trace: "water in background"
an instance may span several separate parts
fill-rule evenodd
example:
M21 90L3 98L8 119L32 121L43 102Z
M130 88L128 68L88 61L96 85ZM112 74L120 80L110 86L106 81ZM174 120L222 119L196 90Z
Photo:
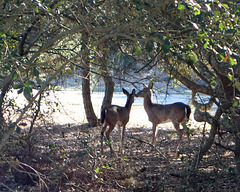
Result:
M52 117L55 123L64 124L68 123L72 123L77 124L86 123L86 117L83 104L82 95L80 91L72 90L62 90L60 91L56 91L52 92L47 96L43 97L42 101L42 105L41 107L42 113L48 113L49 107L45 104L49 101L58 104L52 106L58 106L54 113L53 112ZM144 124L149 125L148 117L143 107L143 98L135 98L130 115L130 123L137 124ZM152 98L154 103L164 104L168 104L176 102L182 102L186 104L191 104L190 100L191 96L190 94L170 94L167 98L165 94L153 94ZM104 94L104 92L95 92L91 94L91 98L94 110L98 118L100 118L100 111ZM117 93L114 93L112 103L116 105L123 106L125 105L127 97L121 92ZM17 94L17 91L14 91L7 96L14 98L18 106L23 107L27 102L23 95L24 94Z

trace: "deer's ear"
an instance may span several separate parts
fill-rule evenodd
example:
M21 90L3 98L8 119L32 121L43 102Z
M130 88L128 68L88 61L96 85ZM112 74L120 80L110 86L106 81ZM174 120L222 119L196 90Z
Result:
M149 82L148 88L151 89L152 89L153 85L152 81L150 84Z
M123 93L128 96L129 95L128 91L123 88L122 89Z

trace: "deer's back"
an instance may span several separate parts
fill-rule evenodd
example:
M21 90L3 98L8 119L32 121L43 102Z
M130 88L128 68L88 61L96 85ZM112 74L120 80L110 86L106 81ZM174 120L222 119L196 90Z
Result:
M107 125L111 125L115 126L117 124L121 125L126 124L129 120L129 114L128 110L124 107L123 107L116 105L111 105L109 106L108 106L103 109L102 110L101 115L101 121L106 123ZM105 118L102 118L103 115L104 116L105 114Z
M188 106L183 103L179 102L176 103L164 105L158 104L153 104L151 108L147 111L149 119L149 121L159 124L161 123L172 122L176 122L180 123L183 122L186 116L186 107Z

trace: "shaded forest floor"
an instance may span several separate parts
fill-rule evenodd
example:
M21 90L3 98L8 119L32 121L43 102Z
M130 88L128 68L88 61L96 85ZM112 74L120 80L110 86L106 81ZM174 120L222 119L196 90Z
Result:
M236 191L236 183L234 171L234 161L233 154L228 152L214 145L209 153L204 157L199 166L199 171L195 173L189 173L190 164L201 143L202 135L200 130L195 130L191 139L191 144L188 146L186 137L183 138L178 154L176 154L176 145L178 137L173 129L159 129L157 147L153 151L151 147L151 129L147 127L128 126L125 141L125 151L123 156L118 153L119 135L117 128L112 134L112 143L116 152L115 156L111 156L108 146L104 144L104 155L100 155L100 134L101 126L97 127L88 127L84 125L77 126L71 125L56 125L48 124L43 127L36 128L36 133L30 136L30 137L23 133L12 138L13 143L7 147L5 156L1 156L0 173L0 191L95 191L134 191L136 192L153 191ZM172 126L171 124L164 124L165 127Z

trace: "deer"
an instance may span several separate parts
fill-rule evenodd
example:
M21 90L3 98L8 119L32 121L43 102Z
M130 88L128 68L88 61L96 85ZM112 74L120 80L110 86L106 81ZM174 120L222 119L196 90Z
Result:
M183 131L185 131L187 135L188 140L188 144L190 144L189 131L189 127L188 129L186 125L189 119L191 112L191 108L187 105L181 102L178 102L170 104L165 105L152 103L152 92L153 84L152 82L147 86L146 86L136 94L136 97L139 97L144 98L144 108L148 116L149 121L152 122L152 132L153 130L152 139L152 144L154 148L156 144L156 142L157 128L158 124L163 124L168 122L172 122L179 136L179 139L177 143L177 150L182 139L183 132L180 129L180 123L183 127Z
M105 132L106 136L112 155L114 151L111 144L110 135L116 125L118 126L120 133L120 138L121 142L120 149L120 153L123 154L123 147L124 139L126 124L128 124L131 107L134 101L135 95L135 89L133 89L131 95L126 89L122 88L123 93L127 96L127 100L125 105L124 107L116 105L111 105L104 107L101 111L101 121L102 125L101 134L101 152L103 155L103 140L104 134ZM106 130L107 127L109 127L107 131ZM122 132L121 129L120 129L122 126Z

